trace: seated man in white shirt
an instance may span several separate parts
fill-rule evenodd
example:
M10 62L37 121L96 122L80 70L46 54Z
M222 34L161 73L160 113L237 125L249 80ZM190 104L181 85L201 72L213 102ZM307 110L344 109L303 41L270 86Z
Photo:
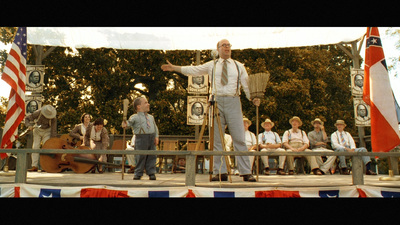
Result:
M349 132L344 131L346 125L344 121L345 120L337 120L335 124L336 128L337 126L337 131L333 132L331 136L331 141L332 147L335 151L342 152L348 151L349 152L367 152L367 149L363 147L357 148L356 147L354 140L352 136ZM366 168L366 175L376 175L376 173L372 171L371 170L370 166L371 160L369 156L362 156L362 159ZM339 166L342 170L342 174L347 175L349 174L347 167L345 156L339 156L339 161L340 159Z
M278 134L275 132L271 131L271 130L274 125L274 124L270 119L266 119L265 122L261 123L261 126L266 130L258 135L258 139L260 151L273 152L285 152L285 150L281 147L282 143L280 138ZM279 156L279 167L277 171L277 175L287 175L284 171L284 167L286 158L286 156ZM269 165L269 161L268 156L261 156L264 166L264 175L268 175L270 174Z
M245 140L247 148L250 151L255 151L256 149L256 137L254 133L248 130L249 126L252 124L250 120L248 118L244 117L243 120L245 131ZM250 162L250 167L252 168L254 164L254 162L255 156L249 156Z
M130 169L126 172L129 173L134 173L135 167L136 169L137 157L135 159L135 155L127 154L129 155L126 155L127 160L129 165L130 165ZM133 135L131 140L129 144L127 144L126 150L135 150L135 135Z
M295 152L312 151L308 148L309 146L309 140L306 133L298 128L303 124L299 117L295 116L288 121L292 125L292 129L286 131L283 135L283 146L286 147L286 150ZM322 172L320 171L318 163L316 161L316 156L305 156L310 165L313 174L318 175L322 175ZM294 156L287 156L287 163L289 171L289 175L294 175Z

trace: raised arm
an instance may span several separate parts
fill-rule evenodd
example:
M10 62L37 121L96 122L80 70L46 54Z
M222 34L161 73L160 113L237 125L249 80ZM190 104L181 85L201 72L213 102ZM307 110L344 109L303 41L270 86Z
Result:
M181 66L177 66L172 64L167 60L167 64L163 64L161 67L162 70L164 71L177 72L181 73Z

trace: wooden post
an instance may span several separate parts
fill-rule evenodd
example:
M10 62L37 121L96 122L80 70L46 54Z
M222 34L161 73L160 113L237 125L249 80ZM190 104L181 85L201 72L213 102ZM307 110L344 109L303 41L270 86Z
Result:
M393 171L393 175L399 175L398 162L398 157L388 157L389 166L389 170L392 170Z
M27 173L27 153L23 152L19 153L17 153L17 159L16 170L15 179L15 183L26 183Z
M188 154L187 156L186 154L186 165L185 176L186 174L185 185L188 186L195 186L195 177L196 167L195 163L196 155L192 154Z
M198 140L199 136L199 132L200 128L199 130L200 126L199 125L195 125L195 140ZM200 65L200 51L198 50L196 50L196 65Z
M351 43L352 49L353 69L360 69L360 59L359 52L357 49L357 41L355 41ZM366 146L364 138L365 136L365 131L364 127L357 126L358 130L359 142L359 147L364 147Z
M362 159L362 156L352 156L352 173L353 185L363 185L364 183L364 178L363 173L364 167Z

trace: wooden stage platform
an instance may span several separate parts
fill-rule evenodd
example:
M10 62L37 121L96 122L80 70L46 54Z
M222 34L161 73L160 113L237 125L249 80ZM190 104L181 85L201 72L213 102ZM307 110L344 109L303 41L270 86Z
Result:
M141 180L133 180L133 174L124 173L124 180L121 180L121 172L106 172L102 174L93 174L89 173L85 174L77 174L71 171L67 171L62 173L32 172L27 172L27 184L43 185L68 187L79 186L104 185L118 187L131 187L129 188L139 187L143 188L148 187L185 187L185 173L180 173L172 174L168 173L156 174L157 180L149 180L147 175L144 175ZM259 182L244 182L242 178L236 175L232 175L232 184L228 181L218 182L209 182L209 174L196 174L196 187L225 188L249 188L272 187L325 187L352 186L352 176L336 174L332 175L319 175L321 176L306 174L308 175L259 175ZM394 188L400 188L400 181L380 181L379 177L388 177L387 173L374 176L368 175L364 175L364 185L368 186ZM6 172L0 171L0 184L13 184L15 180L15 171Z

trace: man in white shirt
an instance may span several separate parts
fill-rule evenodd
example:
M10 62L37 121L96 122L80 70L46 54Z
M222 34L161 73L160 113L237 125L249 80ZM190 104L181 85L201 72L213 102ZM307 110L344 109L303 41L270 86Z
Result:
M130 165L130 169L126 172L129 173L134 173L135 167L136 169L137 159L139 157L135 157L135 155L134 155L128 154L130 155L126 155L127 160L129 165ZM131 140L129 144L127 144L127 146L126 150L135 150L135 135L133 135Z
M256 137L254 133L248 130L248 129L252 123L251 122L248 118L244 117L243 120L245 131L245 138L247 149L250 151L255 151L256 144L257 142ZM249 156L250 162L251 169L254 163L254 156Z
M265 122L261 123L261 128L262 126L265 130L264 132L259 134L258 136L258 140L261 151L272 152L285 152L285 150L281 147L282 143L280 138L278 134L275 132L271 131L271 130L274 125L274 124L270 119L266 119ZM284 167L286 158L286 156L279 156L279 167L277 171L278 176L279 175L287 175L284 171ZM270 175L268 156L261 156L264 166L264 174L266 175Z
M342 152L348 151L349 152L367 152L367 149L363 147L357 148L356 147L354 140L352 136L349 132L344 131L346 125L344 121L345 120L337 120L335 124L336 128L337 126L337 131L331 134L331 141L332 147L335 151ZM362 156L362 159L366 168L366 175L376 175L376 173L372 171L371 170L370 166L371 160L369 156ZM342 170L342 174L348 175L349 173L347 169L347 166L345 156L340 156L338 157L340 161L339 166Z
M217 43L217 47L219 56L217 60L208 62L198 66L177 66L170 63L162 65L161 68L164 71L179 72L185 75L200 76L208 73L220 114L221 124L214 120L214 150L219 151L223 150L218 126L221 126L223 134L225 131L225 125L227 125L233 140L233 144L235 151L247 151L244 133L244 126L242 120L242 113L240 97L240 87L243 87L246 97L253 102L256 106L260 106L260 98L250 99L250 91L248 85L248 75L244 65L236 61L231 58L231 45L228 40L224 39ZM256 180L251 174L250 160L248 156L237 156L239 172L244 181L256 182ZM220 176L222 181L227 181L227 170L224 157L220 162L219 157L214 157L213 170L214 176L211 181L219 181ZM220 170L221 163L222 165Z
M225 147L225 151L233 151L233 143L231 135L230 135L226 133L224 135ZM236 161L238 160L234 160L234 163L232 163L231 156L228 157L228 162L231 168L231 172L232 174L239 175L239 173L237 169Z
M299 128L302 124L301 118L294 116L288 121L292 125L292 129L285 131L283 135L283 146L286 147L286 151L301 152L306 151L304 152L311 151L309 148L309 140L306 133ZM305 156L310 165L313 174L318 175L323 175L319 168L319 166L316 161L316 156ZM294 175L294 156L287 156L287 163L289 171L289 175Z

